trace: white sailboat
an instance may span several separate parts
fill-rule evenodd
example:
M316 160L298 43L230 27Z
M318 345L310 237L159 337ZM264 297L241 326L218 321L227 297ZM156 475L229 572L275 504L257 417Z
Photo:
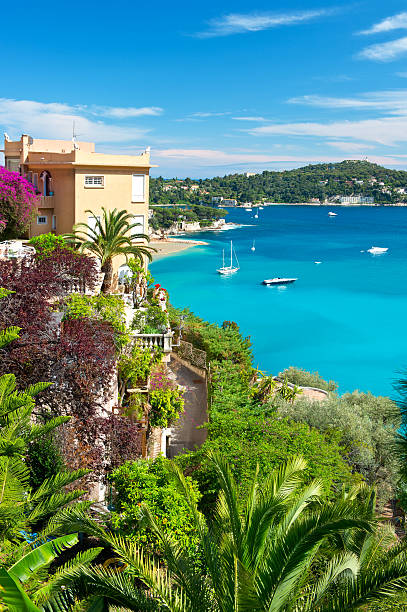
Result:
M225 252L223 249L223 262L222 267L217 270L218 273L222 275L230 275L235 273L240 269L238 260L235 251L234 253L233 244L231 240L230 249L230 265L228 266L225 265ZM233 254L234 256L236 261L236 265L233 265Z
M258 211L258 209L256 209L255 213L254 218L257 219L259 218Z
M253 244L251 248L251 250L253 253L256 249L255 248L255 240L253 240Z

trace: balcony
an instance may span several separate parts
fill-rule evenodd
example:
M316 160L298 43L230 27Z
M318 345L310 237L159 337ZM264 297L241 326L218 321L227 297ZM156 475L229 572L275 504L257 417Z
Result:
M153 350L157 348L161 349L164 354L169 354L172 350L172 332L169 332L161 334L132 334L133 340L144 348L147 348Z
M39 196L39 198L38 199L39 203L38 207L42 209L46 208L53 209L54 207L54 197L53 195L50 195L46 196Z

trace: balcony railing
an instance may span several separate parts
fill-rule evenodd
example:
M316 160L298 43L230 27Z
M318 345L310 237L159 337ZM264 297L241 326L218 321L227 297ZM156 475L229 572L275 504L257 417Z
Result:
M46 196L39 196L39 208L54 208L54 197L53 195L50 195Z
M148 348L152 350L157 348L161 349L165 353L170 353L172 350L172 332L168 332L163 334L133 334L134 341L141 345L144 348Z

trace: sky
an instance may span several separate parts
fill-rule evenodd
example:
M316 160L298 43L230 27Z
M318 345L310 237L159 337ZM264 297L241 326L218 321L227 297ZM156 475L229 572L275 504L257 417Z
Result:
M0 130L17 140L23 132L37 138L71 139L73 122L78 140L94 141L99 152L138 154L150 145L154 165L152 176L201 178L238 172L288 169L312 163L365 158L392 168L407 169L407 3L399 0L309 0L272 0L184 2L71 1L57 3L44 0L40 4L24 1L3 6L1 43L3 60L0 93Z

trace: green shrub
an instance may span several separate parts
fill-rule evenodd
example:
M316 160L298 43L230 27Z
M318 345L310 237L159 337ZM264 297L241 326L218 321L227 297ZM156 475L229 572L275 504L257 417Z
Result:
M39 438L29 444L26 460L26 464L30 471L30 484L34 491L39 487L44 480L55 475L59 472L63 471L65 467L63 458L60 449L55 441L54 437L51 433L46 436Z
M117 348L120 349L130 341L125 322L125 313L123 300L118 296L106 294L101 294L94 296L88 296L74 293L67 298L64 304L65 310L63 320L67 320L87 318L100 320L111 324L115 333L115 343Z
M296 385L301 386L315 387L321 389L332 392L336 391L338 387L337 383L333 381L326 381L320 376L318 372L308 372L302 369L291 366L278 374L282 378L286 377L288 381Z
M151 408L149 420L152 427L167 427L178 419L183 409L184 405L183 395L182 392L176 389L157 389L150 392L149 397Z
M152 351L147 348L143 348L135 343L129 351L121 354L118 360L119 394L121 404L127 388L136 388L146 384L148 378L151 372L152 366L161 360L161 350Z
M354 474L342 455L342 450L337 439L332 435L328 440L323 434L303 423L296 423L284 418L266 417L254 414L249 410L241 410L213 416L208 426L208 438L199 451L178 457L181 464L197 481L204 496L204 505L212 505L217 492L216 477L205 456L206 451L215 449L221 452L222 456L229 461L233 473L239 485L240 492L243 498L247 493L251 480L258 464L260 481L275 467L288 461L294 455L302 455L308 463L307 476L322 479L325 495L331 495L344 484L348 486L361 481L362 477L358 474Z
M58 248L73 251L73 249L67 245L66 241L62 235L56 235L52 233L47 233L30 238L29 244L35 248L38 258L42 259L51 255L54 250Z
M132 324L132 328L140 331L140 333L162 333L166 331L168 324L167 313L161 309L157 304L150 304L146 310L137 310L134 315Z
M362 474L370 485L376 484L378 488L378 497L381 502L386 501L393 495L399 477L397 461L394 450L394 441L395 435L401 424L401 418L398 406L387 397L377 397L369 393L361 393L356 391L339 397L334 394L322 402L313 402L301 397L294 405L272 401L277 408L280 415L316 428L327 436L333 436L338 439L345 455L352 468Z
M114 527L136 542L154 552L160 552L160 543L154 534L148 529L139 524L142 503L146 504L158 524L182 546L193 552L197 550L197 539L188 507L183 494L179 492L168 471L168 460L161 457L154 460L140 460L133 462L127 462L109 475L109 480L113 483L116 494L115 505L115 511L112 515L112 520ZM192 494L195 500L199 500L200 496L197 486L192 480L188 478L192 486Z

